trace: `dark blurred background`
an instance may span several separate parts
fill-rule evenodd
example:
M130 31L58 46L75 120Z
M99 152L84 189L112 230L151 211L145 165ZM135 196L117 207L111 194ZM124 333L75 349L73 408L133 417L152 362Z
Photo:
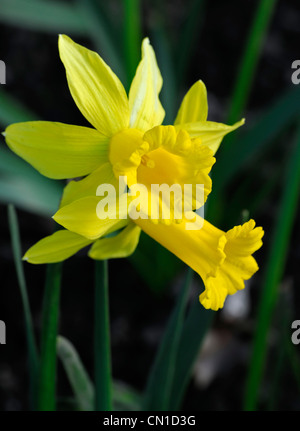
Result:
M196 80L203 79L208 91L209 119L213 121L225 121L239 63L258 2L253 0L206 1L199 15L193 45L185 48L190 51L186 68L175 85L159 44L166 44L172 59L172 69L180 69L177 47L181 46L182 31L190 10L190 2L178 0L160 2L142 1L142 36L149 36L156 52L166 88L162 94L162 101L167 101L168 123L173 121L183 95ZM113 369L114 378L141 391L180 287L185 269L184 265L142 234L140 247L132 259L109 261L111 330ZM240 410L246 372L254 329L253 320L260 292L261 273L260 271L240 294L229 299L224 309L216 314L213 324L204 341L183 405L184 410ZM1 19L0 30L0 58L6 62L7 80L5 91L20 101L40 119L82 125L87 124L72 99L66 82L64 69L58 55L57 34L49 31L32 30L22 23L14 24ZM0 345L0 410L27 410L28 376L23 310L13 260L7 214L8 199L0 203L0 319L5 321L7 329L7 345ZM263 186L273 180L269 191L252 212L258 224L263 226L266 232L264 246L256 255L262 269L270 246L272 228L278 209L283 165L294 138L294 129L292 124L266 148L255 161L251 161L234 178L226 189L225 203L231 208L230 219L226 213L219 219L219 228L227 229L240 222L241 213L259 194ZM291 81L291 63L299 57L300 8L298 0L282 0L277 2L263 47L245 115L247 123L258 120L279 97L294 86ZM84 251L65 262L63 269L60 324L59 333L67 337L76 347L89 373L93 377L93 295L94 265ZM292 236L283 279L280 288L287 299L292 321L300 317L300 309L298 287L300 279L299 270L300 244L299 211ZM16 205L20 228L23 252L41 238L52 233L54 226L49 216L22 205ZM25 264L25 272L35 330L38 337L41 325L41 309L45 279L45 266ZM290 363L283 371L276 410L298 410L300 406L299 383ZM116 39L121 45L123 20L122 3L116 0L106 5L106 13L113 22ZM282 306L276 309L273 331L270 335L270 363L275 363L280 352L280 345L273 341L278 336L276 323L282 313ZM58 392L61 398L70 396L71 390L59 363ZM269 376L267 367L262 393L261 409L268 405L268 392L273 381ZM75 32L70 36L77 42L92 49L98 49L89 37ZM197 295L202 288L198 279L194 277L193 292ZM140 262L142 255L149 266L147 274ZM299 362L299 350L296 346L294 359ZM239 188L246 178L248 182L244 188ZM165 38L159 37L161 27ZM154 277L149 281L149 271ZM2 138L1 146L6 146Z

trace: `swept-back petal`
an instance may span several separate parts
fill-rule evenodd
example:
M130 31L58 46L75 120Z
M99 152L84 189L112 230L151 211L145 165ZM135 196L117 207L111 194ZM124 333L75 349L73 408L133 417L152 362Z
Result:
M106 136L111 136L115 133L123 128L128 127L129 119L129 111L127 95L121 82L108 66L97 53L86 48L74 42L68 37L64 35L59 35L59 48L60 56L65 68L70 91L78 107L87 120L98 130Z
M7 144L14 152L36 168L39 172L48 177L56 179L71 178L88 174L102 164L108 161L108 154L109 140L95 129L54 122L37 121L33 122L16 123L8 126L4 133Z
M51 235L44 238L39 241L28 250L24 256L23 260L36 264L53 263L62 261L70 257L76 253L81 249L91 244L92 241L75 233L65 230L60 230Z
M137 225L133 223L129 223L121 232L114 236L97 240L90 249L89 254L90 257L97 260L116 258L124 258L130 256L135 250L138 244L141 230Z
M206 88L203 82L199 80L191 87L184 97L177 114L174 124L176 125L180 124L189 123L202 122L207 120L208 110L207 93Z
M201 138L203 144L209 147L213 152L215 154L219 147L224 136L240 127L245 123L245 119L243 119L236 123L231 126L221 123L207 121L191 123L179 124L175 126L177 130L183 129L187 131L191 138Z
M111 206L105 214L108 217L100 219L97 214L97 206L101 200L101 198L96 196L95 197L89 196L77 200L59 209L53 217L55 221L67 229L89 239L96 239L107 233L127 225L128 219L123 219L127 214L127 203L121 204L117 201L116 203L112 198ZM116 212L115 209L114 204L116 204Z
M70 181L64 189L63 194L60 205L62 207L69 204L73 201L80 199L84 197L93 196L95 197L98 186L102 184L110 184L114 186L117 191L119 186L118 181L113 172L112 165L108 162L109 163L105 163L86 177L78 181Z
M144 38L142 45L142 59L139 64L134 78L132 82L129 94L130 120L130 127L139 129L145 131L157 125L161 124L165 116L165 112L159 100L159 95L162 85L162 79L156 60L155 54L148 38Z

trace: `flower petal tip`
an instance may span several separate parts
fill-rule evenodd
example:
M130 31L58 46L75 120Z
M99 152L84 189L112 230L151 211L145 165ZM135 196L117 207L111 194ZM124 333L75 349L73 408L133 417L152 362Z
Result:
M65 34L59 34L58 37L58 43L59 49L61 48L62 44L73 42L71 38Z
M142 42L142 46L148 45L152 45L150 43L150 41L149 37L145 37Z
M201 79L200 78L197 82L203 86L206 87L204 81Z

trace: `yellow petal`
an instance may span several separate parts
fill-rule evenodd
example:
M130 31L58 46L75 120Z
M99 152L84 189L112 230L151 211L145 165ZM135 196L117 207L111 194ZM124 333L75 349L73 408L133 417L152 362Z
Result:
M115 177L112 168L111 164L109 163L105 163L86 177L78 181L70 181L64 189L60 207L67 205L74 201L84 197L92 196L96 196L96 192L99 185L106 183L111 184L118 190L118 181Z
M213 152L214 155L219 147L224 136L231 132L235 130L244 124L245 120L243 119L231 126L220 123L207 121L202 122L188 123L175 125L177 130L183 129L187 131L191 138L200 138L203 144L209 147Z
M114 212L109 213L110 207L107 213L107 218L103 219L100 219L97 214L97 206L101 200L101 198L96 196L95 197L89 196L75 201L59 209L53 217L55 221L67 229L78 234L90 239L96 239L104 235L109 231L116 230L124 226L128 223L128 219L121 219L121 217L125 217L127 213L127 205L117 205L116 215ZM114 204L112 199L112 209Z
M91 244L92 241L74 233L66 230L60 230L51 235L44 238L31 247L26 253L22 259L34 264L54 263L62 261L70 257L76 253L81 249Z
M4 134L7 144L14 152L36 168L39 172L48 177L58 179L69 178L86 175L103 163L108 161L108 139L95 130L95 129L53 122L37 121L33 122L18 123L8 126Z
M162 85L162 79L156 60L155 54L148 38L144 38L142 45L142 59L139 64L134 78L132 82L129 94L130 120L130 127L139 129L145 131L157 125L161 124L165 116L165 112L159 100L159 95Z
M130 256L135 250L138 244L141 230L138 226L131 222L127 227L124 228L121 232L114 236L97 240L93 245L89 252L89 256L94 259L100 260L103 259L120 258L124 258Z
M199 80L191 87L184 97L180 107L176 118L174 124L176 125L180 124L189 123L202 122L207 120L208 111L207 94L206 88L203 82Z
M129 111L127 95L121 82L108 66L97 53L86 48L74 42L68 37L64 35L60 35L59 40L59 50L61 59L64 64L70 91L78 107L87 120L98 130L106 136L111 136L115 133L123 128L128 127L129 119Z

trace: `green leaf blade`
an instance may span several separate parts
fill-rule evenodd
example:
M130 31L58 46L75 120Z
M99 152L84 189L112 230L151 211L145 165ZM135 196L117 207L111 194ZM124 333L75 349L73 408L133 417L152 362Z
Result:
M8 215L11 238L14 260L23 307L25 319L25 330L27 342L29 363L29 374L30 396L31 406L34 411L36 409L37 383L39 364L39 359L34 332L30 307L24 271L22 261L21 245L17 215L13 205L8 205Z

